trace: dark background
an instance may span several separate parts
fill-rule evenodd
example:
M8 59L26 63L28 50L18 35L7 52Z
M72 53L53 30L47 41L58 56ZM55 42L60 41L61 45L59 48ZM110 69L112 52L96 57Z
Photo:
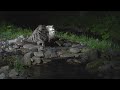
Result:
M51 24L51 20L53 19L57 19L56 20L63 16L63 17L81 15L87 12L83 11L0 11L0 21L3 22L3 21L12 23L20 25L28 26L33 27L31 26L35 26L39 24Z
M44 25L52 24L56 26L58 23L58 26L64 24L75 24L75 25L80 23L80 24L95 23L97 16L98 17L102 17L107 15L110 16L108 15L113 15L120 16L120 11L0 11L0 22L5 22L14 24L19 26L26 27L35 28L40 24L46 24Z

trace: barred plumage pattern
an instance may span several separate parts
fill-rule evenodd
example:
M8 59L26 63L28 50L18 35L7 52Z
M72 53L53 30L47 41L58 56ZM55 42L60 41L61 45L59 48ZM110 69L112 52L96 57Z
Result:
M46 28L47 27L43 25L39 25L28 39L29 42L37 42L42 40L43 42L47 41L49 37L48 38L49 32Z

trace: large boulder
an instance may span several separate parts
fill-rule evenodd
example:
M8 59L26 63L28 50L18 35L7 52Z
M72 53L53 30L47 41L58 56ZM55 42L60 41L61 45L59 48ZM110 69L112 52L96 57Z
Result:
M24 65L29 66L31 65L31 59L34 55L33 52L29 52L25 54L24 57Z
M39 48L39 46L38 45L30 44L27 44L23 45L23 48L30 49L30 50L34 48Z
M82 49L81 50L82 56L84 59L84 56L88 58L90 62L91 61L99 59L99 53L97 49L84 48Z
M11 69L13 70L10 70L9 75L10 78L15 79L16 79L19 74L18 71L17 73L15 69Z
M41 58L39 57L33 56L31 59L33 65L38 65L42 63L43 62Z
M67 63L72 64L81 64L81 61L77 59L69 59L68 58Z
M1 73L5 72L9 70L9 66L4 66L0 68L0 73Z
M43 51L38 51L40 52L34 52L34 56L39 57L44 57Z
M0 79L5 79L5 74L3 73L0 74Z
M5 51L8 52L14 52L15 50L16 49L10 46L7 48L5 48Z
M52 61L51 59L43 59L43 63L46 64L44 63L48 63Z
M47 58L53 58L57 57L57 54L55 49L49 48L47 49L46 49L44 53L46 59Z
M70 52L73 53L77 53L81 52L81 49L76 47L70 47Z

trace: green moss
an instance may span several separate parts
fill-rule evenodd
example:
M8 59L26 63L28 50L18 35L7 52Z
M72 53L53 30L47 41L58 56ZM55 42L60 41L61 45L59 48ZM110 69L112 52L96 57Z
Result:
M86 65L86 69L91 72L98 72L99 71L98 68L103 65L104 65L106 61L99 59L101 60L96 60L91 62Z

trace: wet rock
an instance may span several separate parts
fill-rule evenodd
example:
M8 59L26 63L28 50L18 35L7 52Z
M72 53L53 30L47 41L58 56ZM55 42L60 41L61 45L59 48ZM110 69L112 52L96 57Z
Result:
M39 57L44 57L43 51L38 51L40 52L34 52L34 56Z
M14 52L15 49L10 46L4 50L7 52Z
M70 50L71 53L77 53L81 52L81 49L75 47L71 47Z
M30 49L29 50L33 52L38 52L38 48L34 47Z
M58 48L60 49L56 51L58 56L62 55L66 53L69 53L69 49L67 48Z
M5 79L5 74L3 73L0 74L0 79Z
M26 53L24 56L24 65L29 66L31 65L31 59L34 55L33 52L28 52L30 53Z
M61 54L60 57L63 58L71 57L75 57L75 55L70 53L63 53L65 54Z
M9 70L9 66L4 66L0 68L0 73L5 72Z
M106 51L107 53L108 54L112 57L119 57L120 55L120 51L118 50L114 50L110 49Z
M100 66L99 65L98 70L101 72L107 72L111 70L112 68L112 64L108 64Z
M23 35L20 35L17 39L16 37L16 42L14 43L20 46L23 46L24 45L24 41L25 39Z
M49 49L45 50L45 54L44 52L45 58L52 58L57 57L57 55L56 50L52 49Z
M43 59L43 63L48 63L52 61L51 59Z
M81 64L80 60L76 59L69 59L68 58L67 63L72 64Z
M18 49L21 47L17 45L13 45L13 48Z
M14 49L14 54L17 55L22 55L23 53L20 49L16 49L15 51Z
M4 52L3 51L0 47L0 53Z
M98 50L94 49L92 49L88 52L89 58L89 60L97 60L99 57Z
M12 39L14 40L9 40L7 41L9 45L14 44L16 43L17 39Z
M10 78L15 79L17 79L15 78L19 75L18 72L17 73L15 69L11 69L13 70L10 70L9 75Z
M38 48L38 52L41 51L45 50L44 49L44 47L40 46Z
M83 48L82 50L81 48L81 53L86 53L90 51L92 49L87 48Z
M20 48L20 51L24 54L28 53L29 51L30 53L30 50L25 48Z
M40 65L38 64L42 63L42 59L38 57L34 56L31 58L31 60L33 65Z
M86 53L83 53L79 54L79 55L81 63L84 63L88 61L89 59L88 54Z
M59 40L59 41L54 42L59 46L63 46L63 44L64 42Z
M67 47L71 47L72 44L70 43L64 43L63 46Z
M72 47L80 48L81 46L81 44L73 44Z
M30 44L27 44L23 45L23 48L30 49L31 50L35 48L39 48L39 46L37 45Z
M99 59L100 55L99 57L99 54L98 50L94 49L85 48L81 49L81 53L85 53L82 55L87 56L88 56L89 60L90 61L91 61Z

